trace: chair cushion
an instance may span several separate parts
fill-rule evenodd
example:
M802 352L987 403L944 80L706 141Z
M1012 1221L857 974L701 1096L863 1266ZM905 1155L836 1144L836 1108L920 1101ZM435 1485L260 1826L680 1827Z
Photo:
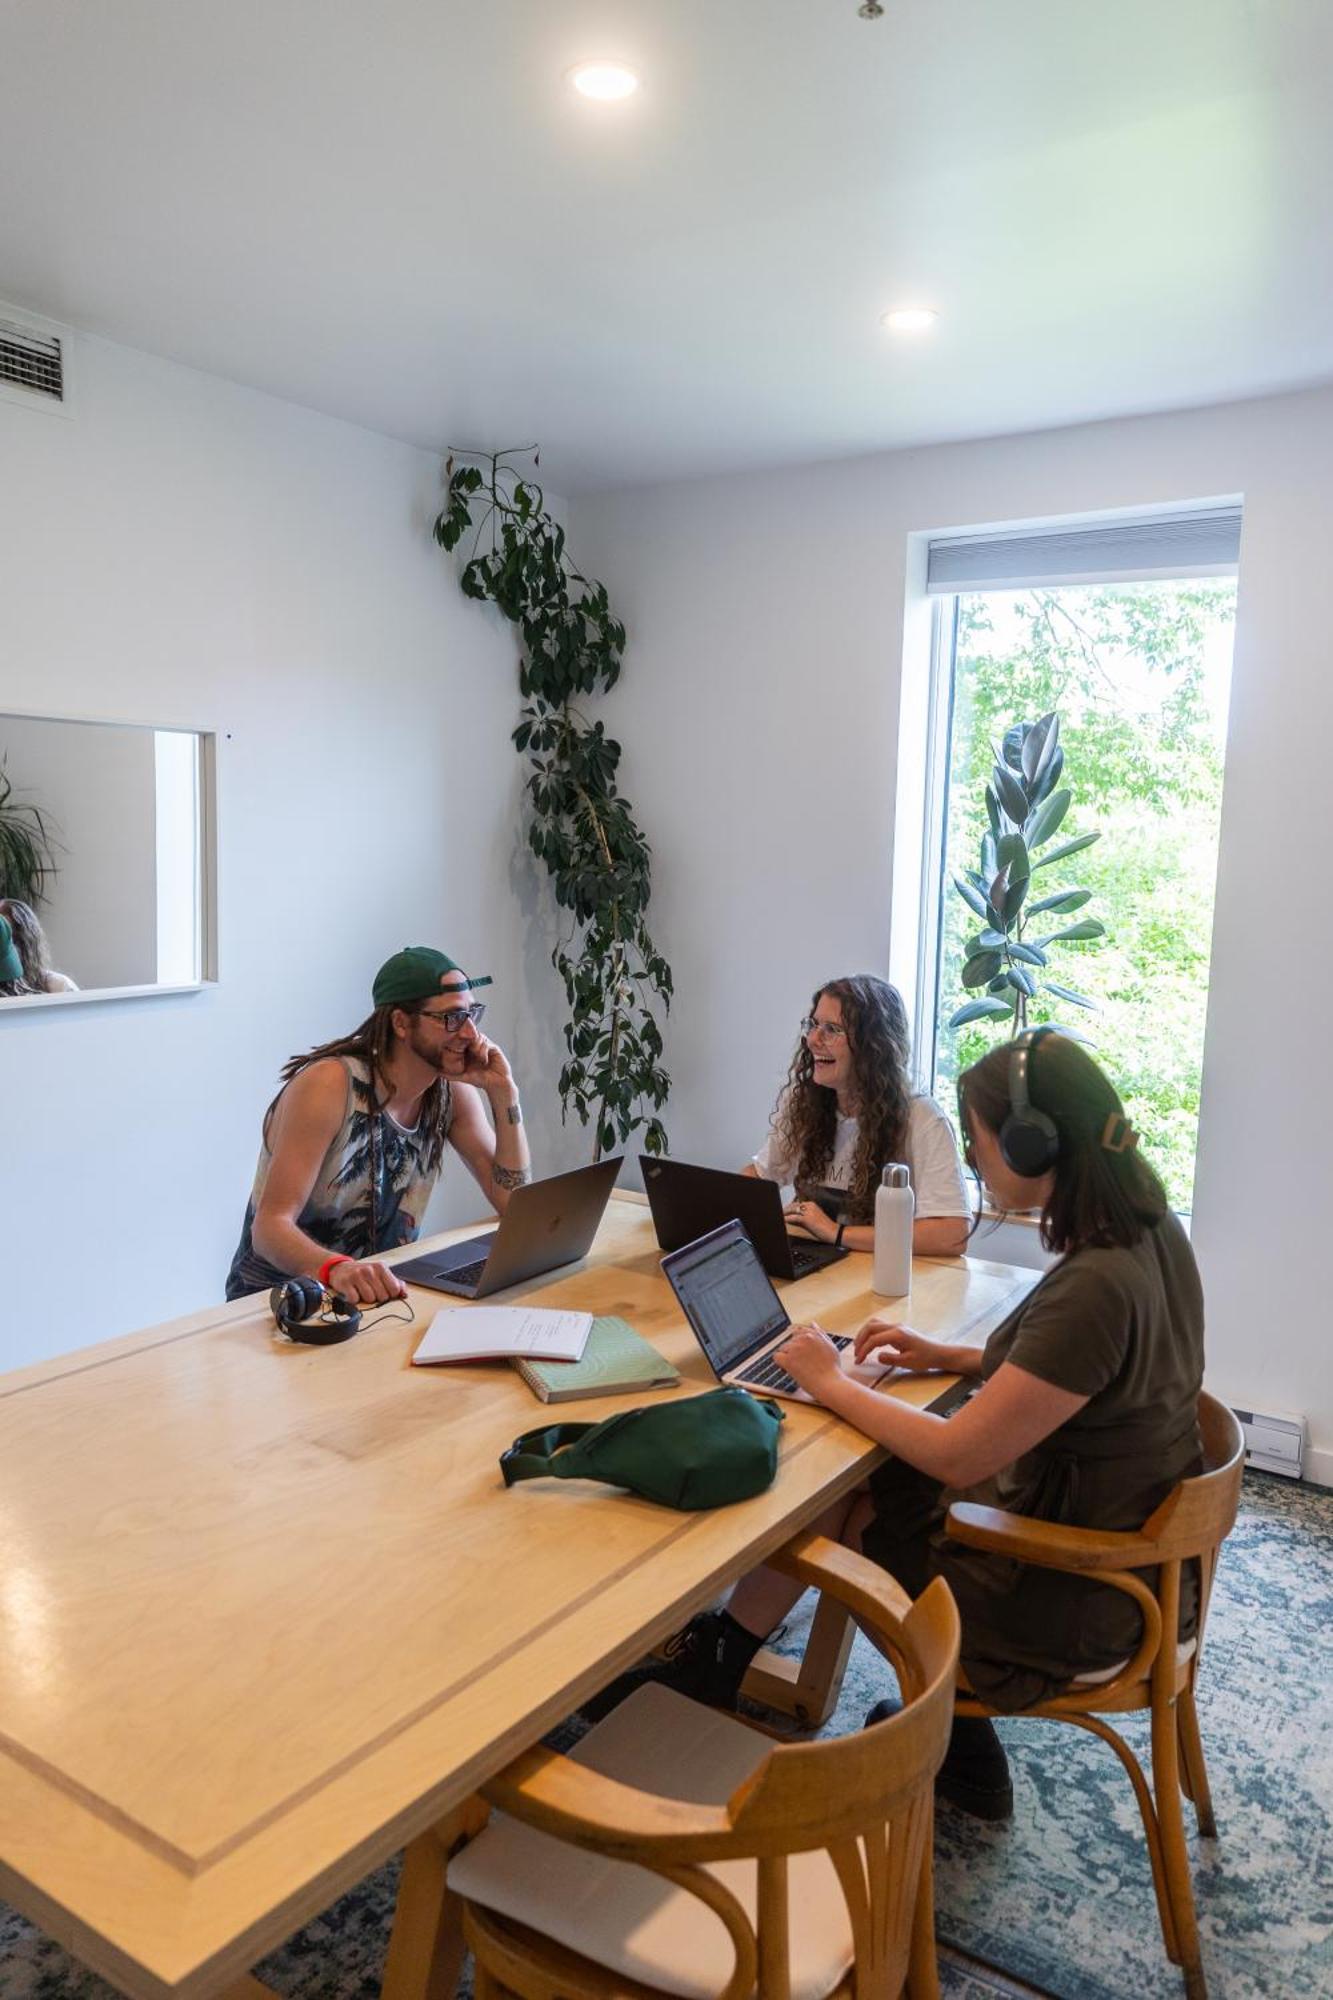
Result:
M483 1832L449 1864L448 1885L460 1895L536 1930L605 1967L688 2000L708 2000L724 1986L734 1967L733 1947L721 1920L699 1899L645 1868L582 1850L496 1813ZM773 1751L773 1741L734 1718L701 1706L657 1684L643 1684L570 1752L573 1761L662 1797L720 1806ZM789 1862L792 2000L816 2000L832 1991L853 1961L853 1939L841 1887L825 1850L793 1856ZM706 1864L755 1921L756 1865L745 1859Z
M1098 1685L1114 1679L1128 1663L1131 1656L1127 1656L1116 1664L1106 1669L1092 1671L1078 1676L1072 1684L1076 1687ZM1184 1665L1193 1655L1197 1647L1197 1639L1177 1642L1176 1663L1177 1667Z

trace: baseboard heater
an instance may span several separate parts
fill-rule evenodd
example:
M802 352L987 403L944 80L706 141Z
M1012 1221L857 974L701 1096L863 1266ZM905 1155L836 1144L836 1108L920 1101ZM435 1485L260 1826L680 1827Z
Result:
M1242 1425L1246 1443L1246 1462L1255 1468L1297 1479L1301 1478L1306 1444L1306 1423L1304 1418L1296 1415L1265 1413L1235 1408L1234 1413Z

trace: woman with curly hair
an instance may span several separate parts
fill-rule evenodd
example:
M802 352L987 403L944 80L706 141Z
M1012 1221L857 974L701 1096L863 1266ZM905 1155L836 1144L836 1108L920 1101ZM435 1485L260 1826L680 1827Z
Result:
M916 1254L940 1256L963 1252L971 1219L958 1154L948 1121L931 1098L913 1092L909 1069L911 1044L905 1008L896 987L873 975L863 974L832 980L817 990L774 1113L768 1140L743 1172L795 1187L795 1198L786 1211L788 1222L816 1239L860 1251L872 1251L875 1196L886 1164L897 1161L909 1166L915 1198L913 1247Z

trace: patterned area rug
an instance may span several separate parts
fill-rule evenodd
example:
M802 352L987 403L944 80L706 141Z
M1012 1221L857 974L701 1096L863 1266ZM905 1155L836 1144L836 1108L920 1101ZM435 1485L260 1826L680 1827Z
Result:
M1205 1963L1211 2000L1317 2000L1333 1991L1333 1654L1333 1493L1247 1473L1241 1516L1219 1567L1200 1689L1201 1719L1221 1839L1192 1842ZM1008 1827L987 1827L942 1808L937 1832L937 1903L942 1990L952 2000L1014 2000L1033 1993L1061 2000L1131 2000L1183 1991L1162 1947L1142 1830L1128 1785L1112 1752L1081 1731L1020 1720L1002 1725L1014 1766L1017 1816ZM357 1887L255 1970L287 2000L376 2000L396 1885L392 1864ZM83 1970L47 1938L0 1904L0 2000L113 2000L112 1988ZM887 1671L873 1650L857 1640L833 1731L852 1730L887 1687ZM802 1636L796 1621L782 1643L797 1650Z

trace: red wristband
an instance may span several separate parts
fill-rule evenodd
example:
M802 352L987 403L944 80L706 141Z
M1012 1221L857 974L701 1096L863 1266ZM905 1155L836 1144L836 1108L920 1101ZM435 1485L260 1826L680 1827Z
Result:
M340 1263L354 1261L350 1256L343 1254L333 1254L319 1268L317 1275L318 1281L321 1286L327 1289L331 1270Z

